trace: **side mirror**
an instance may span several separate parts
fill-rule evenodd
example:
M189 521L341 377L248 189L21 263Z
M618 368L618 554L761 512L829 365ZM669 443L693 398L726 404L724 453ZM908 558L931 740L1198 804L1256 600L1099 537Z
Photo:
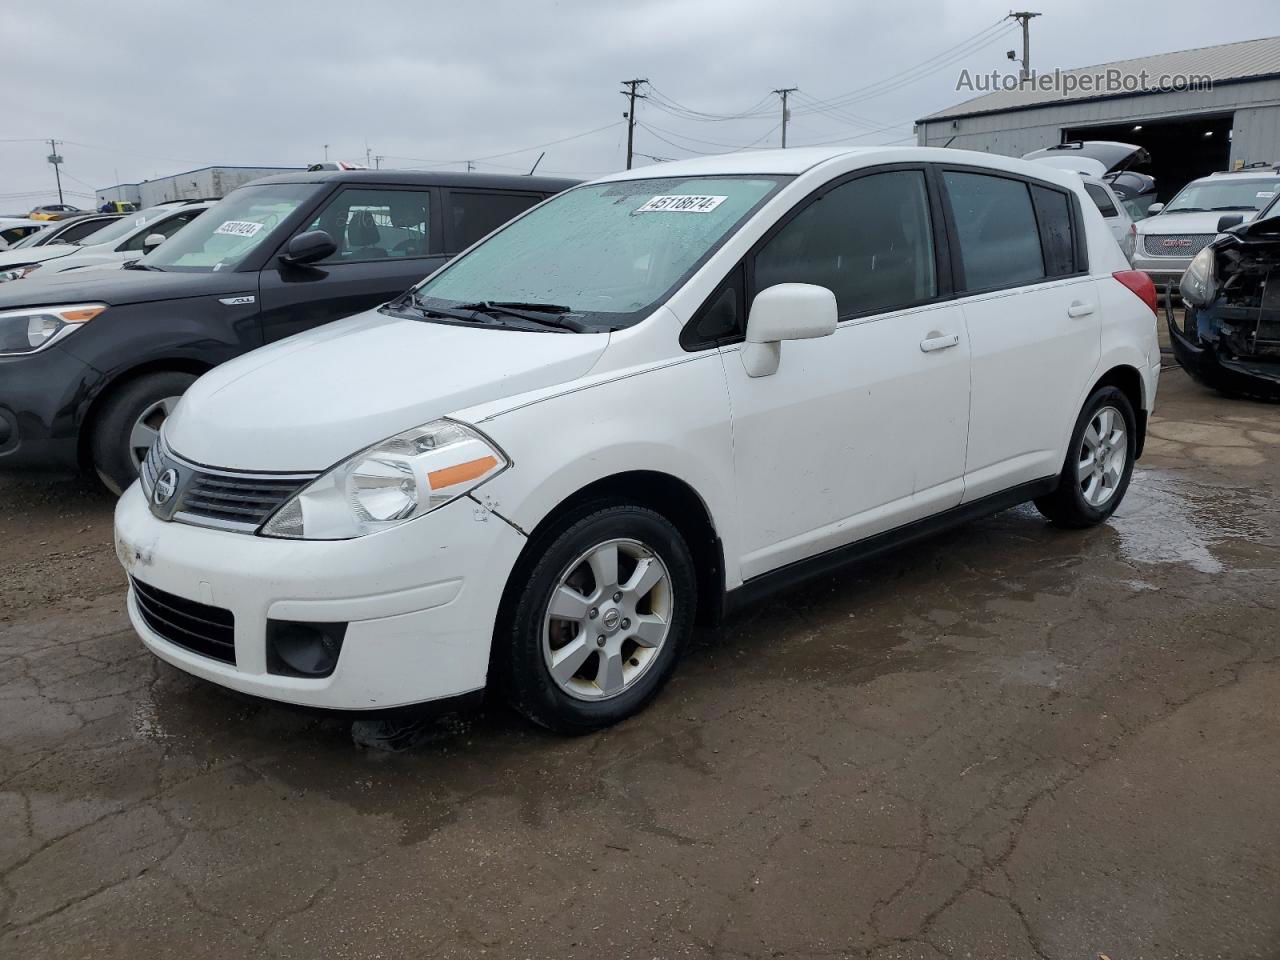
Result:
M314 230L294 236L288 243L284 252L279 257L280 261L289 265L302 265L322 260L334 254L337 250L337 245L331 236L324 230Z
M167 240L166 235L156 233L145 236L143 243L143 250L144 254L149 253Z
M1229 214L1221 216L1217 225L1217 232L1221 233L1244 222L1245 218L1242 214Z
M1148 208L1148 216L1153 216L1161 212L1164 208L1164 204L1159 202L1154 202Z
M832 291L824 287L801 283L785 283L772 286L758 293L752 303L747 321L746 338L741 354L746 373L753 378L771 375L776 372L780 359L781 341L823 337L831 335L836 329L838 314L836 300Z

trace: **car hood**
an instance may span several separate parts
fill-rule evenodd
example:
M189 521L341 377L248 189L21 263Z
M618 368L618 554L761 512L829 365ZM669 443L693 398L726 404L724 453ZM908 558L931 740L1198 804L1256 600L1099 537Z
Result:
M192 386L165 425L165 438L176 454L198 463L223 468L264 471L320 471L385 438L466 407L574 380L588 373L606 347L610 335L518 331L420 321L369 311L246 354L209 372Z
M0 284L0 309L84 302L99 302L114 306L205 296L224 296L234 294L257 294L257 273L212 272L205 273L169 272L117 269L96 269L103 266L122 266L121 262L105 263L93 260L82 268L50 273L39 270L25 278ZM74 266L82 261L76 260L67 265Z
M1237 212L1245 216L1246 222L1256 216L1256 211L1245 211L1215 211L1161 214L1138 221L1138 231L1147 235L1176 234L1218 234L1217 225L1223 216Z
M0 269L59 258L72 254L80 250L79 246L72 244L64 244L53 243L42 246L14 250L10 249L0 253Z

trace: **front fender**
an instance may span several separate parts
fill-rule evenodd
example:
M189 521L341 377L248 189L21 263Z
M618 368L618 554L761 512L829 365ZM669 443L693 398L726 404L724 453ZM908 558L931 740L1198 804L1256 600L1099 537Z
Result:
M510 456L512 467L476 491L477 498L525 532L531 531L565 501L592 483L623 473L645 471L666 474L688 485L701 499L724 546L726 587L740 584L732 475L732 439L726 383L719 354L710 350L679 362L556 395L492 417L479 425Z

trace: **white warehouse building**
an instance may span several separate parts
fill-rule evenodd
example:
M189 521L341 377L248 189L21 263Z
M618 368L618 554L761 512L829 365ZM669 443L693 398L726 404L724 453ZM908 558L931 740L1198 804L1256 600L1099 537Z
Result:
M1010 82L996 83L987 75L962 79L968 89L991 91L916 121L917 142L921 145L944 146L1017 156L1061 142L1080 140L1110 140L1137 144L1150 150L1160 200L1167 202L1189 180L1212 172L1238 168L1253 163L1280 163L1280 36L1169 53L1039 75L1039 84L1006 89Z
M141 209L166 201L185 199L219 198L250 181L277 174L301 171L303 167L211 166L148 181L121 184L96 190L96 206L108 201L132 202Z

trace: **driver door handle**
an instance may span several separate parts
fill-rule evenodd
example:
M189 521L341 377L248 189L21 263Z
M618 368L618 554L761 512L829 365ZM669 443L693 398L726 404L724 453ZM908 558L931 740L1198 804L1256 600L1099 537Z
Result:
M1069 317L1076 318L1090 315L1094 312L1095 308L1093 304L1080 301L1074 301L1068 306L1067 311Z
M922 352L931 352L946 349L958 345L960 339L958 334L952 334L948 335L941 335L931 336L925 339L920 342L920 348Z

